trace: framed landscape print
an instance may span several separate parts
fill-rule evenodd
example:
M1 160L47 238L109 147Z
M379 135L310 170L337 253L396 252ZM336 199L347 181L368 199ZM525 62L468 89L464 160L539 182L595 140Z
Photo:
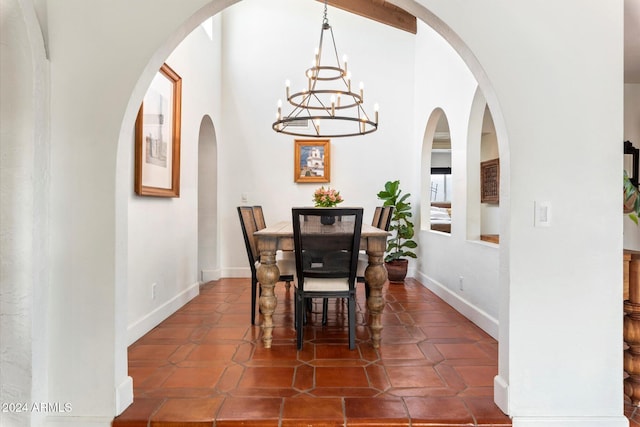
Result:
M138 114L135 126L135 168L134 187L137 194L142 196L179 197L180 183L180 146L181 124L181 77L166 64L163 64L146 93Z
M300 183L322 183L330 181L330 141L327 139L319 139L317 140L295 140L294 177L294 181Z

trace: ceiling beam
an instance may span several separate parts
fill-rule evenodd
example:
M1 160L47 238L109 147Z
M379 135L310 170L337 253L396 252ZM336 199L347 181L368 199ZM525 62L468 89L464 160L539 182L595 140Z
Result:
M417 33L417 26L416 17L402 9L383 0L326 0L327 4L358 15L362 16L393 27L415 34ZM318 0L316 1L324 2L324 0Z

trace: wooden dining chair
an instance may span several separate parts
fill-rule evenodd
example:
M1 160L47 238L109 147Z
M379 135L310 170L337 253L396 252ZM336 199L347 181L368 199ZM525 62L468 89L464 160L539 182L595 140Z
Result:
M246 206L237 207L249 263L251 271L251 325L255 324L255 312L258 290L257 268L259 267L260 259L258 250L257 239L253 234L258 230L253 207ZM292 255L287 256L283 255L276 261L281 274L278 281L285 281L289 287L295 271L295 261Z
M297 331L297 348L302 350L304 334L304 314L307 306L306 301L311 298L346 298L348 302L348 340L350 350L355 348L356 311L355 306L355 295L356 273L362 222L362 208L292 208L292 215L296 266L295 297L295 324ZM328 231L326 227L335 227L322 225L318 222L304 221L304 215L308 217L323 216L342 216L343 220L336 228L334 232ZM323 253L322 259L317 258L318 251ZM309 256L313 252L313 257Z
M262 229L266 228L266 223L262 206L257 205L259 206L254 206L252 207L257 227L258 230L262 230Z

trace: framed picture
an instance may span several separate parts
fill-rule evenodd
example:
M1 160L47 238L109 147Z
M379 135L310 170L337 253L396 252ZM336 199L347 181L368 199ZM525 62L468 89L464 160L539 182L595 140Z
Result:
M500 176L499 161L497 157L496 159L481 162L481 203L486 203L495 204L499 203L499 187L500 189L499 180Z
M179 197L180 187L180 146L181 124L181 77L166 64L163 64L146 93L138 114L135 126L135 168L134 187L137 194L142 196Z
M326 139L319 139L317 140L295 140L294 178L294 182L305 183L317 183L330 182L330 140Z

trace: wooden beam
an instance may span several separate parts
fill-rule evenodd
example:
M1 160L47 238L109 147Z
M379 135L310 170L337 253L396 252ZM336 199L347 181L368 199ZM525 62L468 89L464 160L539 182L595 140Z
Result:
M392 4L387 3L383 0L327 0L327 4L341 9L376 21L415 34L417 33L417 24L416 17ZM323 3L325 0L316 0Z

